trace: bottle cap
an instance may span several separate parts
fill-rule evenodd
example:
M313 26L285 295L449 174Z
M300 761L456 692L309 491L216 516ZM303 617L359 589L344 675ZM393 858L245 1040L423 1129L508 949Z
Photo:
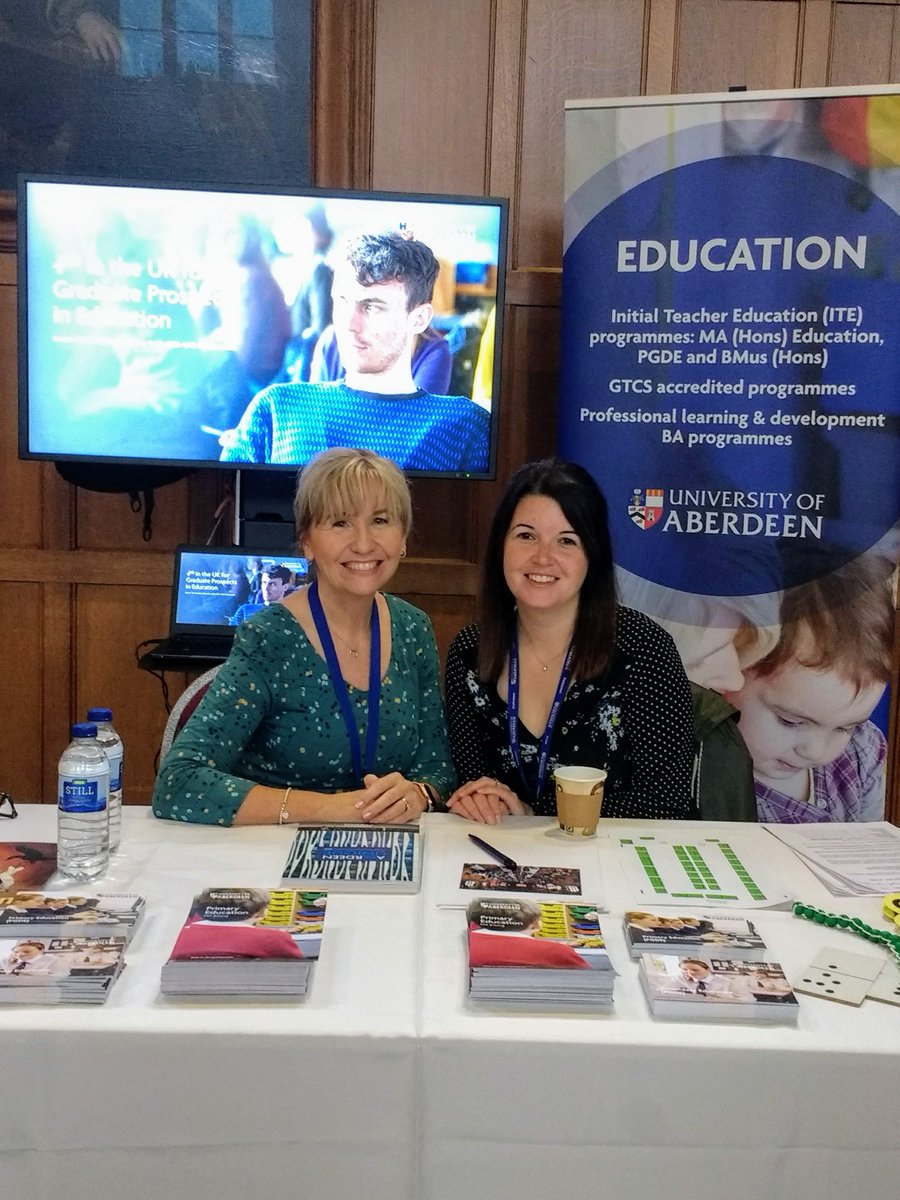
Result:
M107 708L90 708L87 713L87 720L90 722L110 722L112 719L112 711Z
M71 727L71 736L74 738L96 738L97 734L97 725L91 722L75 723Z

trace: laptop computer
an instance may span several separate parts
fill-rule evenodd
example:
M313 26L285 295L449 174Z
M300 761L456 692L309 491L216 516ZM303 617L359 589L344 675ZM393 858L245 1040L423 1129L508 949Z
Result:
M236 627L254 613L306 582L309 564L305 558L275 550L249 550L245 547L183 546L175 548L169 635L140 659L143 666L169 670L220 663L229 655Z

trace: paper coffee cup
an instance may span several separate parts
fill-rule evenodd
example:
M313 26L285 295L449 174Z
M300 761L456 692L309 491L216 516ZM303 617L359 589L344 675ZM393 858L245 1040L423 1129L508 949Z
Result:
M554 772L558 823L561 830L572 836L591 836L595 834L601 810L604 784L608 774L604 769L574 766L557 768Z

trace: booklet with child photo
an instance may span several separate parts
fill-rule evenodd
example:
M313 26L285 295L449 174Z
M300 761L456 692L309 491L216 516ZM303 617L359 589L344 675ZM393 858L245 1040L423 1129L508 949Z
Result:
M590 1008L608 1007L612 1004L614 975L594 904L542 903L515 897L484 897L472 901L466 910L470 998L474 1000L536 1005L541 1007Z
M713 952L734 959L756 959L766 947L754 924L745 918L723 913L711 914L700 913L663 915L641 910L632 910L625 913L624 932L631 957L636 959L649 952L704 955Z
M310 985L313 964L319 957L327 900L324 891L224 887L206 889L194 898L189 913L161 975L161 990L165 995L304 996Z
M639 963L639 976L653 1016L696 1020L731 1020L766 1021L793 1024L797 1020L798 1002L780 964L761 960L740 961L730 958L644 954Z
M102 937L56 937L0 938L0 1003L102 1003L124 967L125 936L117 935Z
M34 891L19 891L9 895L0 895L0 935L17 934L22 935L64 937L69 936L96 936L119 933L129 939L143 918L145 907L144 897L132 894L102 894L95 896L57 894Z

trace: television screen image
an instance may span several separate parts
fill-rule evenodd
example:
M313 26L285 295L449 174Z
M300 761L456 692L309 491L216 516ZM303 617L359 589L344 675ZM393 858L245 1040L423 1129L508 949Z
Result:
M320 450L333 445L364 445L393 459L411 475L492 478L496 451L507 203L493 198L157 185L20 176L18 199L20 457L295 471ZM399 393L382 385L401 345L410 356L411 386Z
M244 553L238 548L204 548L178 547L173 596L172 628L176 631L204 626L236 626L268 604L275 603L307 583L308 565L306 558L296 556Z

